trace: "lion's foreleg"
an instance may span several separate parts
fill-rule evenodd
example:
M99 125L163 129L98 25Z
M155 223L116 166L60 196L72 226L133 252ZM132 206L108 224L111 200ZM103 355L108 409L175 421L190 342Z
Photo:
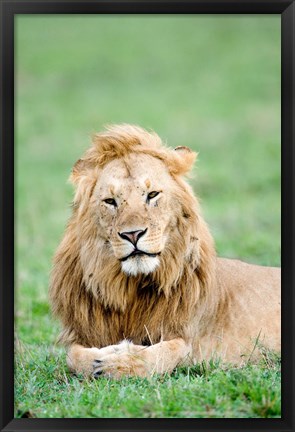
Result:
M149 371L152 373L162 374L167 372L171 373L176 366L183 363L187 362L191 353L191 346L185 342L183 338L176 338L169 341L163 341L154 345L150 346L147 350L146 355L146 360L149 366Z
M183 338L176 338L169 341L162 341L156 344L149 346L134 345L132 342L124 341L117 345L108 346L100 349L96 348L86 348L77 344L72 345L69 349L67 355L67 364L71 371L89 376L96 376L104 375L119 379L123 376L137 376L144 377L158 374L171 373L176 366L187 361L191 352L191 346L185 342Z
M137 345L124 340L121 344L104 348L100 350L100 355L95 359L93 372L94 376L105 375L115 378L120 378L123 376L138 376L143 377L150 376L154 374L158 374L171 373L174 368L179 364L184 363L188 358L191 352L191 346L185 342L182 338L176 338L169 341L162 341L149 347Z

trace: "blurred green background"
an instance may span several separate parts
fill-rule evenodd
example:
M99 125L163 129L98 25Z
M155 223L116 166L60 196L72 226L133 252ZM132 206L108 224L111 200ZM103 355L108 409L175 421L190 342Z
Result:
M51 258L60 240L70 212L69 205L72 198L72 187L66 183L72 166L90 144L91 135L110 123L131 123L155 130L170 147L185 145L199 152L194 176L190 181L201 200L204 213L215 239L218 254L266 265L280 266L280 16L190 15L18 15L16 19L15 51L16 73L15 117L16 131L16 221L17 336L26 344L53 343L58 333L58 324L50 318L47 295Z

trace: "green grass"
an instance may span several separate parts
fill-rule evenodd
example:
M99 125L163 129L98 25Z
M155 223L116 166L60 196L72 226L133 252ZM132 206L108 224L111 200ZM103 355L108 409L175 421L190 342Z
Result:
M171 377L115 382L106 379L85 382L69 374L65 367L64 350L53 346L61 326L50 315L47 293L52 256L61 238L70 210L72 189L66 182L72 166L89 144L91 134L108 123L129 122L153 129L171 146L186 145L200 153L191 183L201 200L204 213L215 239L218 255L239 258L258 264L280 266L280 16L94 16L17 16L16 21L16 296L16 331L19 342L16 357L15 410L17 417L29 409L39 417L280 417L280 362L273 360L239 369L222 366L207 368L205 373L201 366L178 371Z
M105 378L87 380L69 374L65 367L65 359L60 349L49 349L45 344L31 352L26 348L21 348L17 357L17 365L16 396L19 401L16 416L21 417L29 412L31 416L56 418L67 417L117 417L122 418L135 417L154 418L158 417L235 418L280 417L280 359L275 357L260 365L250 365L240 368L222 366L217 362L203 363L191 368L184 367L176 370L172 376L154 377L147 379L127 378L117 381ZM47 382L50 375L50 384Z

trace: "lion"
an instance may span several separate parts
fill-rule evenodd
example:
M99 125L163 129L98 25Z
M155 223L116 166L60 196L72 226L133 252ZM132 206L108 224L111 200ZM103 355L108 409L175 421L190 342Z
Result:
M73 373L96 377L107 376L117 379L126 376L148 377L154 374L171 373L178 365L191 365L214 358L233 364L240 364L251 357L258 340L268 349L280 351L280 269L249 264L236 260L217 257L213 239L201 211L199 203L186 179L198 154L183 146L172 149L163 144L158 135L136 126L123 124L110 126L100 133L94 135L92 145L73 167L70 178L75 188L72 213L61 242L54 257L50 286L50 298L53 312L62 322L63 330L58 340L67 347L67 365Z

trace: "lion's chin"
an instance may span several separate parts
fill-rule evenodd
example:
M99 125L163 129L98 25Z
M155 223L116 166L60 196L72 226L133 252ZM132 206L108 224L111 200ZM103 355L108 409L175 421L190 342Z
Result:
M122 269L122 271L128 275L129 276L136 276L141 274L145 274L146 275L153 272L159 265L160 261L158 257L144 256L133 256L124 261L121 263Z

